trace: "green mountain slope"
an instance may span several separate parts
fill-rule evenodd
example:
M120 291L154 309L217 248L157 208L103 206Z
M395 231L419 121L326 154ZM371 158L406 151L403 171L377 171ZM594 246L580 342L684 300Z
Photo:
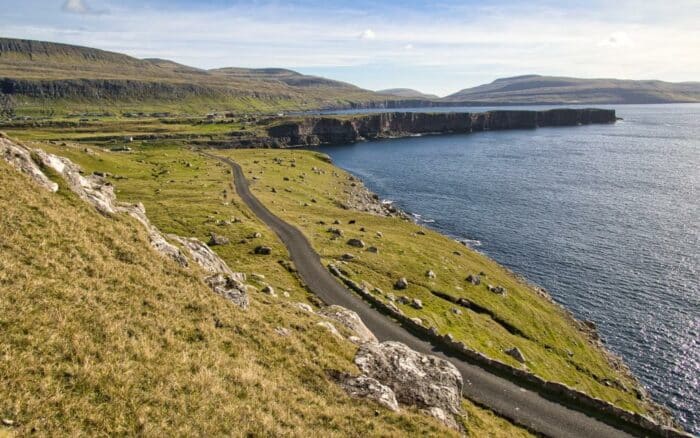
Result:
M55 43L1 38L0 43L0 92L13 96L18 108L27 112L40 112L52 109L54 113L102 111L144 111L205 112L215 110L271 111L368 104L373 101L385 101L387 97L349 84L281 69L254 69L228 68L212 70L202 70L160 59L137 59L126 55L95 49Z
M672 83L654 80L587 79L533 75L498 79L488 84L462 90L443 99L446 102L529 104L578 104L636 104L682 102L700 102L700 82Z

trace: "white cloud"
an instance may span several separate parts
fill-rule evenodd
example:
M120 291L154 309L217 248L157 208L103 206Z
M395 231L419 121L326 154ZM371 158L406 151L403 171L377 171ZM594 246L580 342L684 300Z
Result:
M472 13L378 10L371 14L353 9L322 10L274 1L237 2L235 7L199 8L158 7L156 2L135 3L110 1L109 15L98 12L107 0L66 0L63 9L72 13L100 15L99 19L76 22L75 18L39 7L50 0L0 0L17 2L16 7L5 15L0 14L0 27L6 36L64 42L117 51L139 57L160 57L203 68L230 66L253 67L273 66L303 69L307 72L354 71L343 78L369 88L389 88L388 83L373 85L373 78L363 72L366 66L382 66L394 72L406 72L405 85L428 83L432 85L414 86L428 91L452 91L499 77L530 73L586 77L655 78L674 81L696 80L700 72L700 57L694 56L700 46L696 18L700 13L700 1L690 0L682 12L669 5L640 6L632 0L620 0L622 5L588 8L575 14L533 6L518 11L488 8L469 9ZM396 76L378 73L375 77L392 82ZM645 50L624 50L626 46ZM427 69L434 73L427 76L423 73Z
M63 6L63 11L71 13L80 14L87 14L92 12L92 11L85 2L84 0L66 0Z
M627 32L622 31L618 31L610 34L606 39L602 40L599 44L601 46L608 47L621 48L634 46L634 42Z
M363 40L372 40L376 39L376 35L374 31L371 29L365 29L360 35L360 39Z

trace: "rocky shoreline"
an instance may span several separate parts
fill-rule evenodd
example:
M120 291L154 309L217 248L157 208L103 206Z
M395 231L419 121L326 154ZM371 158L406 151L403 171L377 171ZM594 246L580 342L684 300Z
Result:
M413 330L474 360L481 362L515 378L523 378L532 384L574 401L580 402L615 416L625 418L633 423L654 431L664 436L674 436L687 437L685 433L676 429L678 425L670 412L664 407L651 402L657 409L650 413L652 418L630 412L562 384L546 381L534 375L485 356L452 339L450 334L442 334L434 327L426 327L422 324L412 320L383 300L349 278L345 278L332 264L328 269L351 289L367 299L371 303L408 326ZM343 204L343 208L356 210L382 216L394 216L407 220L417 222L412 215L391 204L383 203L378 195L369 190L359 177L350 174L351 190L346 192L347 198ZM555 301L545 289L519 274L503 267L510 275L530 285L543 298L561 308L573 324L602 352L618 371L638 382L636 377L621 357L608 349L598 333L595 324L591 321L580 321L572 312ZM651 397L640 383L634 390L639 398L651 401ZM470 304L461 302L456 298L438 291L431 292L457 305ZM613 387L621 384L616 381L607 381ZM331 158L324 154L324 158L331 163Z

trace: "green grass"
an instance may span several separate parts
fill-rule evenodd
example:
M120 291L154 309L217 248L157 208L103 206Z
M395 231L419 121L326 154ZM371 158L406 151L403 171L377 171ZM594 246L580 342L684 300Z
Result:
M330 436L360 435L451 434L427 416L408 410L398 415L365 401L351 399L327 379L325 369L353 370L354 345L337 339L315 324L317 319L284 303L254 294L247 312L211 292L202 282L196 268L184 269L151 251L145 231L128 217L105 218L63 188L55 195L41 190L4 163L0 164L2 250L0 254L0 325L3 335L0 344L0 417L14 421L11 433L72 436L86 434L163 436L168 435L278 435L307 436L312 432ZM277 336L276 327L288 327L291 336Z
M403 219L382 217L338 207L356 188L346 173L329 164L324 156L313 152L290 150L230 150L216 152L228 156L240 163L252 182L252 190L273 212L302 230L322 256L325 263L333 262L342 266L357 283L366 282L384 292L376 294L385 299L388 293L422 299L424 309L418 310L408 305L398 305L406 315L420 318L428 325L437 327L441 333L450 333L457 339L490 357L517 366L521 365L503 352L516 345L527 357L526 368L543 378L564 383L624 408L639 412L647 412L651 407L649 403L638 399L634 390L639 385L629 375L616 369L599 347L578 329L574 321L562 308L543 298L533 288L490 259L444 236ZM467 299L488 310L491 315L460 308L461 316L451 312L455 305L432 294L431 289ZM377 246L379 254L347 246L348 238L360 238L369 246ZM393 285L399 277L408 277L409 287L404 291L393 291ZM481 285L474 286L465 281L466 275L484 272ZM505 287L508 291L505 297L489 292L485 284ZM344 236L336 240L327 230L330 225L343 229ZM351 253L356 257L347 263L340 260L343 253ZM425 274L430 269L438 275L430 280ZM608 386L605 381L616 382L617 386ZM282 164L274 163L275 158L283 159ZM291 160L295 160L296 167L291 167ZM341 225L331 225L336 219Z
M366 434L391 436L448 434L432 420L414 411L395 416L368 402L349 399L325 378L324 370L330 368L356 371L351 361L355 349L318 331L312 319L289 308L289 302L314 300L279 262L290 260L281 243L251 214L232 191L229 169L182 147L139 147L133 153L115 153L71 143L61 145L30 143L79 162L87 172L110 171L120 201L144 202L150 220L164 231L206 239L212 230L231 239L232 244L214 248L235 271L260 274L280 293L287 290L291 297L270 298L254 291L249 312L242 312L204 288L192 274L170 265L151 253L141 230L126 218L109 222L72 197L30 193L22 196L0 226L18 231L10 237L14 246L0 257L4 277L0 277L2 315L13 315L12 320L0 318L5 327L11 327L11 343L0 344L11 354L6 364L20 362L24 365L3 376L6 398L0 405L0 414L16 419L20 433L39 426L39 430L72 434L95 426L117 433L168 431L179 434L220 433L307 436L312 430L325 436ZM468 429L471 436L528 436L525 431L466 400L464 406L469 415ZM74 356L62 357L63 350L74 351L91 369L82 376L89 382L77 392L65 387L60 371L34 383L32 376L38 363L61 370L78 368ZM2 204L7 205L14 192L25 193L17 176L3 171ZM92 328L106 325L117 335L90 339ZM52 324L56 314L80 316L67 327ZM273 329L279 326L292 328L294 340L279 340ZM260 243L273 247L273 256L255 256L251 250ZM63 292L42 298L47 276ZM183 333L184 338L164 344L161 331ZM74 253L99 262L95 267L80 259L79 269L71 260ZM114 261L114 254L130 254L128 266ZM11 282L25 293L8 295L6 285ZM25 266L32 258L45 266L35 271ZM225 329L214 330L213 317L225 322ZM221 227L216 221L235 218L241 220ZM108 395L104 402L93 400L95 392ZM97 272L97 279L83 277L83 272ZM134 326L138 327L136 341L129 341ZM49 327L64 340L50 338ZM20 255L21 247L33 248L28 254ZM90 251L93 246L106 254L96 255ZM113 374L121 376L112 383L106 376ZM50 213L54 222L38 219ZM96 226L105 238L94 238ZM41 405L47 397L56 403ZM262 238L249 238L258 231ZM175 390L187 391L180 397Z

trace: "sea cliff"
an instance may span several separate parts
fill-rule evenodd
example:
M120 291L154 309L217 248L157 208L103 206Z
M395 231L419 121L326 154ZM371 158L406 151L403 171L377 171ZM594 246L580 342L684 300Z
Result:
M351 116L316 116L278 122L266 129L273 146L296 146L351 143L362 140L428 134L453 133L466 133L491 130L524 129L552 126L572 126L589 124L614 123L616 119L615 110L601 109L554 109L545 111L505 110L472 113L468 112L428 113L404 112L392 112Z

